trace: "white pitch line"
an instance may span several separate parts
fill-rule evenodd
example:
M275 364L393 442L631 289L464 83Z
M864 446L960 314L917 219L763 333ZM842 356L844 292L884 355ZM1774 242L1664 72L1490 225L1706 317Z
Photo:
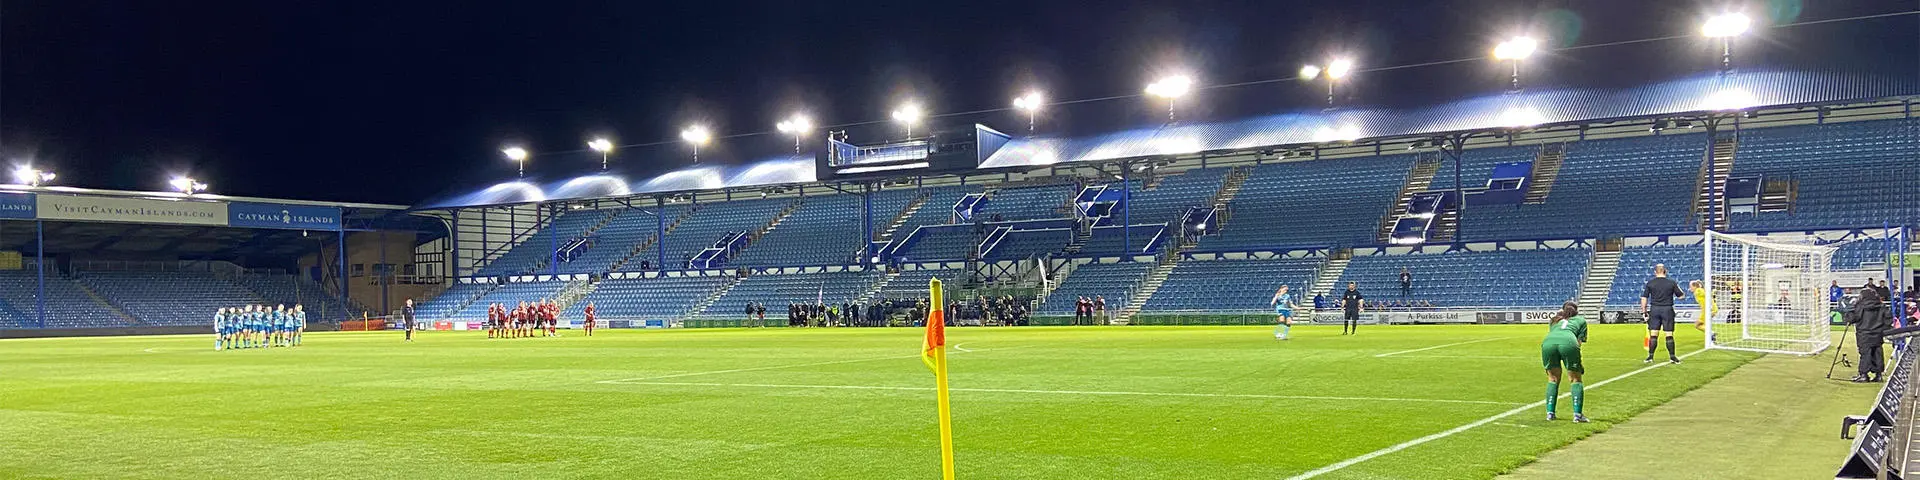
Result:
M973 350L966 349L963 347L966 343L958 343L953 346L954 349L960 352L973 352Z
M950 391L961 392L1103 396L1143 396L1306 400L1345 401L1411 402L1498 405L1519 405L1514 402L1442 399L1379 397L1355 397L1257 394L1157 392L1106 391L1053 390L979 388L950 388ZM752 388L816 389L911 391L934 391L933 387L841 385L766 384L750 383L621 381L617 382L601 382L628 385L689 386Z
M1305 480L1336 471L1382 456L1390 454L1436 440L1442 439L1517 414L1538 408L1546 404L1544 399L1505 412L1447 430L1391 446L1287 478L1287 480ZM1634 376L1670 364L1662 362L1597 382L1586 386L1587 391L1598 388L1614 381ZM1679 356L1684 359L1708 350L1703 349ZM1560 395L1568 396L1571 392Z
M1515 337L1500 337L1496 338L1492 338L1453 343L1414 349L1387 353L1374 355L1374 357L1379 358L1394 356L1408 353L1412 353L1462 345L1510 339Z
M918 353L913 355L881 357L794 364L778 365L713 371L691 372L657 376L596 381L601 384L621 384L640 381L735 373L805 367L904 359L922 357ZM1005 348L983 349L977 351L1003 350L1017 349L1025 347L1003 347ZM956 349L962 352L971 353L976 351L960 349L955 345Z

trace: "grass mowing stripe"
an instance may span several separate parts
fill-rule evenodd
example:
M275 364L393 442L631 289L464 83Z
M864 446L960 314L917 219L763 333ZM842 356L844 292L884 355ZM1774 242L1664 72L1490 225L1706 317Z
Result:
M1346 401L1410 402L1500 405L1520 405L1516 402L1444 399L1331 396L1171 392L1093 391L977 388L950 388L950 391L961 392L1104 396L1148 396L1226 398L1307 400ZM647 382L643 381L613 382L599 382L626 385L693 386L755 388L874 390L905 391L934 391L933 387L779 384L696 382Z
M921 358L920 353L911 355L880 357L846 360L840 360L797 364L779 365L711 371L691 372L658 376L597 381L596 383L609 384L630 384L629 382L698 376L748 372L814 366L819 366L914 358ZM1005 347L994 349L968 350L961 349L961 352L970 353L982 351L1018 349L1025 347Z
M1301 480L1310 479L1379 457L1444 438L1523 412L1544 406L1546 400L1540 400L1505 412L1454 428L1391 446L1329 465L1298 475L1290 477L1286 480ZM1670 364L1660 363L1632 371L1594 383L1585 387L1588 390L1596 389L1617 380L1631 377ZM1708 350L1701 349L1680 356L1683 360ZM1563 397L1570 396L1569 392L1559 395Z
M1379 358L1394 356L1408 353L1412 353L1437 349L1454 346L1471 344L1510 339L1519 337L1498 337L1453 343L1414 349L1374 355L1374 357Z

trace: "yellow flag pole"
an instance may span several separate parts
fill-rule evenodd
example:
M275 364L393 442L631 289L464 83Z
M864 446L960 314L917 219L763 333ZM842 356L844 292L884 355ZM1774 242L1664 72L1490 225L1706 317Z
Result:
M929 323L928 328L941 330L940 345L929 345L934 360L941 447L943 480L951 480L955 479L954 455L950 408L947 365L945 351L944 326L944 302L941 282L937 278L930 281L930 294L931 302L927 319ZM934 326L936 321L940 326Z
M943 479L951 480L955 479L954 455L947 374L945 366L945 354L943 349L934 353L941 367L936 373L938 408L942 454Z

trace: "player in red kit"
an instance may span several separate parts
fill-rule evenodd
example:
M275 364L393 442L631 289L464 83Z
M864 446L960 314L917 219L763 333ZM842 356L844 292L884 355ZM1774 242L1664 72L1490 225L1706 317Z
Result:
M589 303L583 310L584 319L583 328L586 336L592 336L596 323L595 308L593 304Z

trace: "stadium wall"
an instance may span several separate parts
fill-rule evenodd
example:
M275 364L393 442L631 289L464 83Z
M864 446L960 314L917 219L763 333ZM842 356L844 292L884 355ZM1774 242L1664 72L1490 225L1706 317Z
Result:
M346 256L349 300L376 310L372 314L376 316L399 309L407 298L423 300L444 289L443 279L435 275L415 275L422 269L415 264L415 249L418 235L412 232L375 231L350 233L347 237ZM328 241L326 247L297 259L302 278L315 279L333 289L337 289L339 274L338 245Z

